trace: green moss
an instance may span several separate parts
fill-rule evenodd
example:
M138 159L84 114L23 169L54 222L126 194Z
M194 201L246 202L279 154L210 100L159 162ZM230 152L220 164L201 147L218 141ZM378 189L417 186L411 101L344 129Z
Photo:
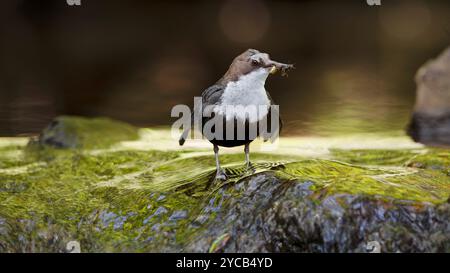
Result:
M349 150L335 149L331 150L332 154L334 158L348 163L368 165L405 166L421 168L429 168L433 169L446 170L450 169L450 151L444 149L430 148L428 149L412 149L396 150L392 149L388 150L376 150L372 149L360 150Z
M360 150L355 149L351 150L334 149L331 150L333 157L339 160L349 163L353 164L376 165L395 165L399 166L403 165L410 160L415 157L423 151L421 150L413 150L409 149L401 150L378 150L372 149Z
M352 165L338 161L316 160L308 160L284 165L285 169L279 171L284 178L313 181L315 189L321 197L333 194L345 193L356 194L361 194L373 196L381 196L401 200L406 200L439 204L447 201L450 195L450 178L445 172L431 169L421 170L415 168L382 166L381 167Z
M113 178L124 177L137 171L145 170L155 164L178 157L176 153L131 151L109 152L93 155L77 150L60 151L53 160L43 162L44 165L18 174L0 173L0 219L7 219L9 223L14 223L15 229L25 231L28 223L48 229L48 224L58 227L57 234L63 231L72 237L83 242L84 248L91 247L96 250L98 246L92 245L92 241L99 242L105 242L111 237L129 239L136 231L136 227L143 225L141 220L139 225L134 222L145 216L148 211L144 210L152 200L147 197L152 193L144 188L132 189L110 186L106 182ZM130 212L134 212L138 214L132 217L126 216L127 220L123 223L120 229L104 226L99 219L100 215L109 211L115 214L114 221ZM30 233L30 240L37 240ZM99 229L97 224L106 230ZM100 249L105 250L103 243ZM129 230L129 235L123 232ZM139 213L144 211L144 216ZM114 246L109 246L112 251Z
M19 145L3 145L0 149L0 222L0 236L0 251L32 251L31 246L36 246L35 251L61 251L69 240L77 240L81 243L83 251L159 251L163 245L165 250L171 247L175 250L204 230L216 216L216 208L227 208L230 196L239 196L239 182L257 173L269 172L277 176L281 183L297 181L311 181L314 201L320 202L324 196L341 193L362 194L377 198L382 197L437 204L445 202L450 197L449 161L448 150L438 149L392 150L333 150L331 155L334 159L307 159L296 156L259 153L251 153L253 165L250 171L246 170L243 154L221 154L221 162L228 176L228 180L224 182L214 181L215 165L213 154L199 156L191 152L128 150L123 151L80 149L56 149L43 146L36 151ZM101 133L86 133L81 139L101 138ZM213 243L213 250L220 248L223 238ZM102 143L82 147L106 147ZM92 127L82 125L83 130L91 131Z
M89 118L70 116L61 116L52 121L48 127L44 129L39 138L39 144L60 148L76 148L91 149L106 148L118 142L126 140L134 140L138 139L138 129L126 123L106 118Z
M414 157L407 161L406 164L411 167L422 168L432 169L436 170L440 170L450 175L450 151L443 149L438 149L429 149L425 152Z

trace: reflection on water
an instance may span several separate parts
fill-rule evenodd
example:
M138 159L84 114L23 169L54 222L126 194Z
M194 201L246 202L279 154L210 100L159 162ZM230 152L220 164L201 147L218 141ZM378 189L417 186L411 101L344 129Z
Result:
M403 130L409 118L414 101L415 87L413 79L417 68L448 45L448 17L450 6L449 1L399 1L383 4L382 8L369 7L358 1L341 3L334 1L293 1L273 2L255 1L251 7L242 8L239 13L232 12L237 1L224 1L156 3L136 0L126 4L117 0L104 1L100 0L73 11L56 1L48 1L41 5L32 0L25 0L3 4L0 15L8 27L0 27L0 36L4 37L0 51L0 136L25 135L36 134L54 117L61 114L91 116L107 116L145 127L171 124L170 109L177 104L193 105L193 98L221 77L235 56L248 48L256 48L271 54L274 59L296 64L297 69L287 78L271 77L266 85L273 98L280 105L286 135L323 135L358 132L378 132Z
M325 105L319 105L317 112L304 115L304 120L297 120L287 121L285 134L289 135L302 134L325 136L358 133L391 133L400 131L404 129L410 117L410 110L409 106L401 105L371 105L370 107L361 103L332 103Z
M373 104L369 105L363 100L358 102L346 101L320 102L320 97L315 98L309 98L312 104L308 107L302 107L300 113L296 112L297 108L293 104L280 105L284 127L281 135L287 136L302 135L311 135L324 136L357 133L376 133L397 132L404 129L410 118L412 106L411 104L394 104ZM49 122L55 116L53 112L42 112L40 108L31 107L31 108L24 107L16 111L7 111L4 107L0 114L0 136L27 135L33 135L39 133ZM159 125L169 125L171 121L168 117L170 112L155 113L144 108L140 113L144 112L148 112L149 120ZM131 123L146 126L140 122L136 122L132 119L124 119ZM153 119L151 115L157 115L160 121ZM118 113L118 119L122 115ZM170 111L169 107L166 111Z

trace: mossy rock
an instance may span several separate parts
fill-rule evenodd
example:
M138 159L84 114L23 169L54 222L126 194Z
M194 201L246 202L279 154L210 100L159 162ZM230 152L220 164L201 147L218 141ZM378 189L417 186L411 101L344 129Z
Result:
M450 203L449 150L421 148L414 149L358 150L335 149L326 157L312 158L285 154L251 153L253 165L249 171L245 168L243 154L221 154L221 161L229 178L225 182L214 181L215 169L213 153L206 155L193 147L188 150L163 150L125 149L119 144L112 149L59 149L50 157L30 157L25 146L4 144L0 147L0 182L0 252L65 252L68 241L80 241L82 252L343 252L366 252L368 243L376 240L384 252L450 251Z
M85 149L104 148L108 147L115 143L126 140L134 140L138 138L138 129L126 123L106 118L88 118L72 116L61 116L54 119L42 132L37 139L30 142L30 146L34 147L39 146L43 147L80 149L81 148Z

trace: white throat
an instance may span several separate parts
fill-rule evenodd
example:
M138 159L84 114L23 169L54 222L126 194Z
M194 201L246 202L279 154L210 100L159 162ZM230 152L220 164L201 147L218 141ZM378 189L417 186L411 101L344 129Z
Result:
M246 115L248 115L250 122L254 122L263 118L268 112L268 108L270 105L270 101L267 95L264 85L269 73L268 69L261 68L240 77L237 81L229 82L226 86L221 98L220 104L215 108L215 112L221 114L225 113L227 120L233 119L235 117L238 119L244 120ZM256 107L258 113L249 113L242 110L242 108L249 109L249 106ZM239 106L233 111L226 110L227 106Z

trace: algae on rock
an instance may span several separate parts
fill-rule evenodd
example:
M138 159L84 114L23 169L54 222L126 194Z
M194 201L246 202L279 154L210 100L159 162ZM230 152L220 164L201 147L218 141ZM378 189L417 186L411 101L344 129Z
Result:
M63 252L69 241L78 241L85 252L171 252L190 251L199 252L292 251L325 252L364 252L368 241L378 241L383 251L393 252L436 251L450 251L450 208L448 201L450 194L449 151L444 149L361 149L357 150L335 149L326 157L307 158L293 155L266 153L252 153L253 170L246 171L242 154L223 154L221 158L229 179L220 183L213 180L215 171L213 156L196 153L195 149L171 151L120 148L108 149L102 144L84 142L99 136L105 144L117 143L118 138L84 131L81 144L72 150L48 147L33 149L24 145L10 144L0 145L0 252ZM120 139L132 139L136 135L127 129ZM92 131L98 127L80 126Z
M126 140L134 140L138 138L138 132L137 128L125 123L107 118L93 118L91 119L83 117L65 116L61 116L54 119L43 131L40 135L37 141L33 141L30 143L58 148L81 148L85 149L102 148L108 147L115 143Z

